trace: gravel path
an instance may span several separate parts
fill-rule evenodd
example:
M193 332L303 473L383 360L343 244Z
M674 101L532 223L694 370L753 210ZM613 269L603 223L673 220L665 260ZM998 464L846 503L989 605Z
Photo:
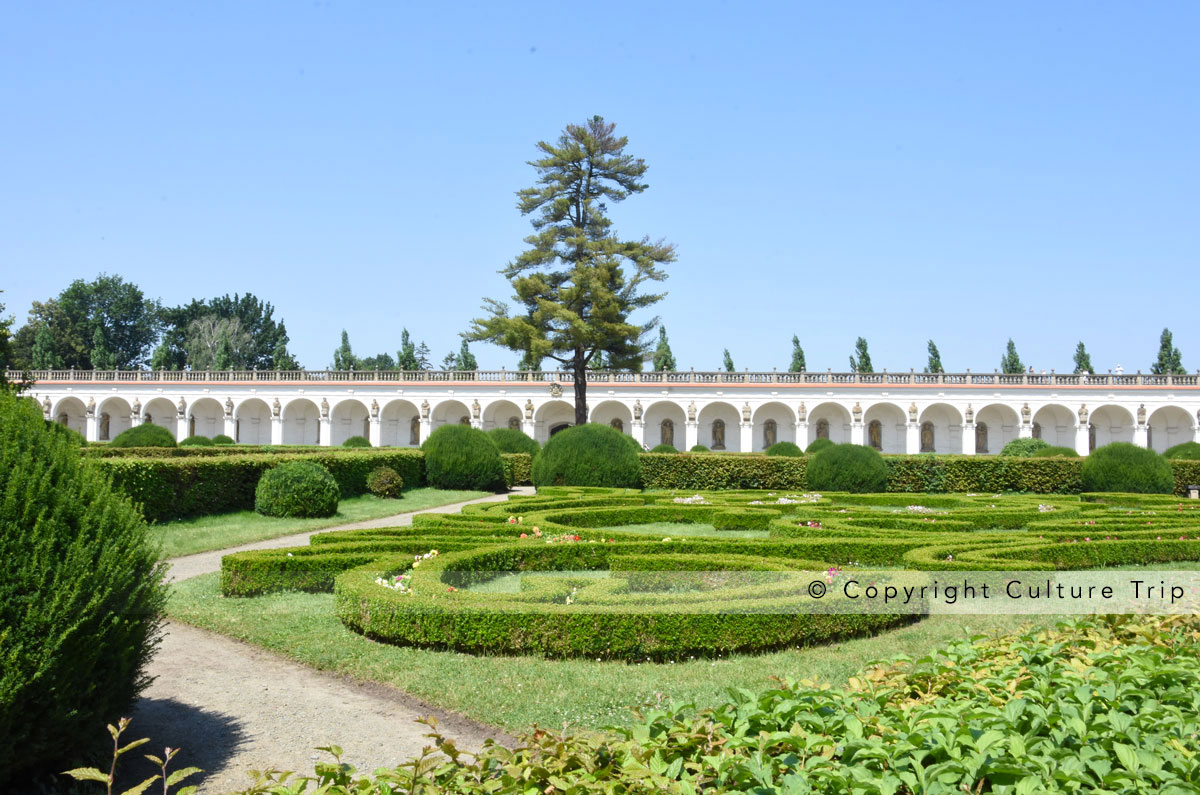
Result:
M167 623L163 641L147 672L156 679L137 704L130 737L151 737L149 748L182 747L174 766L199 766L207 772L188 781L200 784L201 793L225 792L250 785L249 770L272 767L311 774L314 760L330 758L314 749L335 742L345 751L343 759L363 772L403 762L430 744L425 726L414 722L419 716L436 716L440 731L467 750L480 747L487 736L508 744L513 739L497 730L433 706L395 688L319 672L256 647L182 623ZM236 551L306 544L310 532L170 560L170 580L180 580L219 570L221 556ZM410 525L413 513L324 529L316 532ZM467 502L428 509L422 512L455 513ZM132 774L144 772L140 761L134 760L127 766ZM507 499L506 495L495 495L468 502L487 502ZM518 489L513 493L532 493L532 489Z

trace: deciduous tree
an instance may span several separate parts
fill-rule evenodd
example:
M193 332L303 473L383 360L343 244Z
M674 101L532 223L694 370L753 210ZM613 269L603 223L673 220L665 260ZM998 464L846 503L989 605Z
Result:
M850 368L852 372L861 373L870 373L874 372L868 349L868 344L864 337L860 337L856 339L855 348L856 354L849 357Z
M1025 367L1017 352L1014 341L1010 338L1007 343L1005 353L1002 357L1001 362L1001 372L1007 374L1019 374L1024 372Z
M1185 374L1186 372L1182 364L1181 353L1179 349L1173 345L1173 338L1170 330L1164 327L1160 339L1160 347L1156 361L1151 366L1151 373L1160 375L1167 374Z
M928 356L927 365L925 369L925 373L932 373L936 374L944 372L939 350L931 338L927 345Z
M731 356L730 352L727 348L723 350L723 361L722 365L725 372L735 372L735 366Z

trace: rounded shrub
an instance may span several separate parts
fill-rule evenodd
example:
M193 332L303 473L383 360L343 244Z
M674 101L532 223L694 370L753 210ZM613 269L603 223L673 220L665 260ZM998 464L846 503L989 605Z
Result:
M1047 446L1038 449L1032 453L1032 457L1078 457L1078 453L1074 448L1062 446Z
M366 485L369 492L381 498L397 498L401 497L403 482L402 478L396 470L388 466L380 466L370 472L366 480Z
M806 454L811 455L835 446L834 442L825 438L819 438L811 442L806 449Z
M1200 443L1192 442L1186 442L1181 444L1170 447L1162 454L1164 458L1168 459L1185 460L1200 460Z
M112 447L177 447L175 439L171 432L161 426L150 423L145 423L131 427L119 434L108 443Z
M449 424L437 428L421 446L425 454L426 478L429 485L439 489L478 490L501 492L506 490L502 460L495 444L484 431L459 424Z
M214 445L231 445L235 444L235 440L227 435L223 434L219 434L213 437L212 441Z
M1175 485L1173 471L1167 459L1148 449L1125 442L1115 442L1096 449L1084 459L1081 469L1082 490L1089 492L1174 493Z
M260 478L255 491L255 510L261 514L274 517L289 517L300 518L333 516L337 510L340 492L337 482L329 472L318 464L304 461L290 461L268 470Z
M1038 451L1052 446L1043 439L1029 438L1018 438L1007 443L1001 451L999 455L1006 456L1031 457Z
M807 465L808 486L812 489L822 491L840 491L861 493L882 492L886 490L888 478L888 468L879 452L869 447L852 444L836 444L818 452Z
M765 450L766 455L771 456L776 456L799 457L805 454L795 443L785 441L781 441L772 445Z
M550 439L532 463L532 481L535 486L556 486L560 485L637 488L640 484L641 476L640 460L634 449L626 440L626 435L607 425L590 423L563 430Z
M348 437L342 444L343 447L354 448L368 448L372 446L368 439L360 435Z
M180 447L187 446L212 446L216 443L208 437L200 435L193 435L186 438L178 443Z
M640 454L646 451L644 445L640 443L630 435L622 433L622 437L630 447L636 454Z
M537 455L541 447L539 443L520 430L509 428L496 428L487 432L488 436L502 454L527 454L532 457Z
M36 405L0 390L0 496L0 587L0 737L0 792L16 780L28 780L96 758L102 726L127 713L149 681L144 672L156 642L166 591L157 553L142 515L93 461L82 459L70 434L48 427Z
M710 452L709 448L701 444L697 444L690 448L690 452Z
M85 437L78 432L60 423L48 420L44 421L49 432L58 436L73 446L78 447L84 447L87 443Z
M665 444L659 444L652 448L649 452L654 453L661 453L672 454L680 452L673 445Z

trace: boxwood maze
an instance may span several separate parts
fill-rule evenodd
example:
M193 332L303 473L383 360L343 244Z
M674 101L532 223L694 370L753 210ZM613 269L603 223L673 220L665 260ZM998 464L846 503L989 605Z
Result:
M248 597L284 590L333 591L339 619L353 630L383 642L477 653L640 659L759 651L824 642L885 629L913 618L897 615L813 613L811 601L799 608L795 596L796 572L862 567L931 570L1053 570L1200 560L1200 512L1197 503L1166 496L1104 494L1046 497L984 495L808 494L733 490L698 494L548 487L535 496L467 507L459 515L418 515L412 527L317 534L307 547L239 553L223 558L220 588L225 596ZM706 536L622 532L620 527L653 523L712 526Z

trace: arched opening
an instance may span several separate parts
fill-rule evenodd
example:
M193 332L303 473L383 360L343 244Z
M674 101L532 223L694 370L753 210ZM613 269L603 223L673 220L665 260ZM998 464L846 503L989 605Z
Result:
M755 411L753 417L753 437L755 450L764 450L773 444L784 441L795 443L795 412L785 404L778 402L770 402L758 407Z
M905 411L898 405L886 402L873 404L867 407L864 413L864 420L866 424L866 445L887 454L901 454L907 452L906 419Z
M354 436L361 436L370 439L369 416L369 408L357 399L343 399L333 406L330 415L330 441L333 446L340 446L348 439Z
M878 451L882 452L883 448L882 443L882 424L880 420L874 419L869 422L867 426L867 442L868 446Z
M80 399L73 396L69 396L59 400L52 411L52 415L57 422L86 436L86 406Z
M559 423L552 426L549 431L549 436L552 437L558 433L572 426L570 423Z
M224 410L220 403L215 399L208 397L195 399L188 407L189 426L188 427L189 435L198 435L212 438L224 432Z
M131 414L133 410L127 401L119 397L109 397L101 402L97 409L98 426L97 431L97 439L101 441L109 441L132 426Z
M573 404L560 400L552 400L536 408L534 413L535 429L535 439L541 443L545 443L553 433L556 433L564 429L560 426L570 426L574 424L575 412Z
M483 407L481 414L482 426L485 431L497 428L511 428L520 429L522 412L517 404L508 400L494 400Z
M234 411L235 423L235 441L241 444L264 445L272 443L272 417L270 408L264 400L257 398L249 398L238 404Z
M920 451L944 454L962 453L962 415L952 406L942 403L937 403L926 407L920 416Z
M632 426L632 410L621 402L613 400L605 400L593 406L590 419L592 423L606 424L623 433Z
M1168 406L1157 409L1149 415L1147 422L1148 447L1160 453L1175 445L1193 441L1195 437L1191 414L1176 406Z
M991 452L988 447L988 427L986 423L980 422L976 422L975 435L976 454L988 454Z
M976 454L999 454L1009 442L1020 437L1020 418L1016 409L1003 404L989 404L980 409L975 415L976 427Z
M295 398L286 403L282 409L283 437L283 444L304 445L316 445L320 443L319 411L317 405L307 398Z
M397 447L420 445L420 414L418 406L407 400L398 399L385 402L380 412L380 445Z
M809 435L805 447L817 438L824 438L836 443L849 443L851 439L851 416L849 411L843 406L837 403L826 402L817 405L811 409L808 415L809 427Z
M732 404L718 401L704 405L697 414L698 434L698 443L715 451L749 452L741 450L741 440L739 431L740 413ZM682 448L686 440L677 439L677 447Z
M1034 438L1039 438L1053 446L1061 446L1075 449L1076 443L1076 428L1078 421L1077 415L1065 406L1056 404L1048 404L1039 408L1033 415L1034 425Z
M1089 442L1089 451L1114 442L1133 442L1134 423L1133 416L1128 410L1121 407L1112 405L1106 405L1096 408L1090 415L1090 433L1093 437Z
M440 401L431 408L431 430L435 430L440 427L447 424L463 424L463 418L467 418L465 424L470 424L470 409L463 402L453 399Z
M644 442L646 447L652 448L660 444L669 444L680 450L685 442L684 431L686 420L686 415L682 407L670 401L659 401L648 406L643 415L645 437ZM664 441L664 434L668 434L669 438ZM665 419L670 421L664 424Z

